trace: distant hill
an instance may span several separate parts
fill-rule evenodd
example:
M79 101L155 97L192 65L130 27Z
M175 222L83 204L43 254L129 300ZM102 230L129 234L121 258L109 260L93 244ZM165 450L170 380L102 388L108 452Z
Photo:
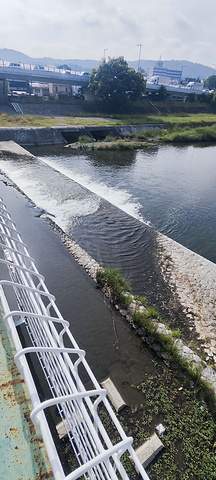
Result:
M63 64L67 64L72 70L79 71L85 71L90 72L92 68L97 67L100 61L94 60L87 60L60 58L62 59L55 59L50 57L36 58L30 57L21 52L14 50L5 48L0 50L0 59L13 62L30 64L51 65L59 66ZM191 62L184 60L164 60L164 67L171 69L181 70L183 65L183 78L196 78L205 79L214 74L214 69L210 67L200 64ZM155 64L155 60L141 60L140 65L144 71L148 72L148 69ZM129 65L135 69L137 69L138 61L129 61L126 59Z

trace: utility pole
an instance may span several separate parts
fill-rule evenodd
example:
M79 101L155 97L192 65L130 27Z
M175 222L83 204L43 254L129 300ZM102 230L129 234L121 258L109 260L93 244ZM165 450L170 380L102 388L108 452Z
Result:
M106 63L106 51L109 49L107 48L105 49L104 50L104 63Z
M137 45L139 48L139 56L138 63L138 67L137 71L139 71L140 65L141 52L142 44L137 44Z

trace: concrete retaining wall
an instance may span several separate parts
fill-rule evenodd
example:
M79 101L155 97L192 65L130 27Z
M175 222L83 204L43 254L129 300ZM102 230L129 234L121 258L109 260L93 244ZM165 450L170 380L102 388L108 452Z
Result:
M0 127L0 141L8 141L12 140L17 143L23 146L52 145L71 143L77 141L80 135L87 135L96 140L103 139L108 135L119 137L127 135L143 130L155 130L161 127L158 125L150 125L146 124L144 125L116 126L114 125L100 126L96 125L88 126L60 126L45 128L47 127L40 127L36 128L32 127Z

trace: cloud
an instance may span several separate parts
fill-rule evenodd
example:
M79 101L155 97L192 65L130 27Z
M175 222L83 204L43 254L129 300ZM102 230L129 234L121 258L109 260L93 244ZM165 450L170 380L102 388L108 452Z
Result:
M185 32L193 28L191 20L183 13L181 12L177 12L176 19L175 18L176 27L181 30Z
M104 49L108 49L106 54L112 57L122 55L128 60L138 59L138 44L142 43L142 58L151 59L157 59L161 53L164 59L172 58L190 60L212 65L215 61L215 49L216 37L214 21L216 10L216 0L206 0L202 2L183 0L153 0L149 1L137 0L92 0L26 0L8 0L1 5L0 30L0 47L16 49L31 56L50 56L62 58L87 58L98 59L102 58Z

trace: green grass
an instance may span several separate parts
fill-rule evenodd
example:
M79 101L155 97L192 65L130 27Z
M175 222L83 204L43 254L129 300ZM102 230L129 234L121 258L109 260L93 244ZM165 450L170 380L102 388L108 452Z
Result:
M216 141L216 125L213 126L199 127L191 129L180 129L180 131L176 131L168 133L164 133L161 137L163 142L170 143L189 143L206 142L210 143Z
M90 137L87 135L80 135L78 139L78 143L87 143L91 142L91 137Z
M119 303L126 308L128 307L131 302L131 297L129 293L130 289L129 283L124 278L120 273L118 269L102 269L104 270L99 269L96 275L96 279L98 283L101 287L109 288L110 292L116 303Z
M143 148L143 147L148 145L148 143L143 142L139 142L136 140L131 140L127 138L125 139L120 139L108 140L93 142L90 138L86 136L81 136L83 137L79 137L79 141L75 143L70 144L69 147L73 149L77 149L78 148L81 150L110 150L108 151L115 150L122 151L127 150L131 150Z
M51 127L61 125L110 125L110 124L114 125L117 123L108 119L97 119L97 117L93 118L81 117L48 117L37 115L10 115L3 113L0 116L0 127L18 126L25 127Z
M55 117L48 117L37 115L9 115L3 112L0 116L0 126L20 125L25 126L52 126L61 124L76 125L105 125L110 124L114 125L123 124L163 124L166 126L183 125L188 126L201 125L211 125L216 123L216 114L180 114L176 115L170 114L165 115L161 114L155 115L143 115L139 114L129 115L106 115L105 119L97 118L98 114L93 118L88 118L88 114L82 117L82 116Z
M141 383L131 385L132 390L139 392L140 403L136 403L127 408L117 415L126 434L134 438L134 449L138 448L144 442L155 432L155 427L158 423L162 423L167 431L162 439L165 448L151 465L146 469L151 480L216 480L216 424L215 397L212 390L207 382L201 380L199 371L195 370L186 360L181 358L175 345L175 339L179 337L181 333L178 329L171 334L159 333L153 319L162 319L155 308L149 306L145 297L135 296L138 305L142 304L146 307L142 313L136 309L132 319L136 324L145 328L146 332L154 336L155 340L161 344L164 350L168 351L170 361L177 363L179 368L176 375L162 362L158 359L151 360L155 366L145 373ZM108 287L115 300L121 303L123 294L127 291L127 303L129 304L131 300L128 283L117 269L100 269L97 273L97 280L99 285ZM102 406L99 410L99 415L107 432L114 444L120 440L114 425L107 415L105 410ZM122 456L122 461L129 476L130 480L137 480L137 475L127 453Z
M140 115L118 115L113 118L120 120L124 124L152 124L150 123L157 124L164 124L166 128L167 126L180 125L188 125L186 126L195 125L211 125L216 123L216 114L189 114L185 113L185 114L179 113L181 114L170 114L144 115L138 114Z

